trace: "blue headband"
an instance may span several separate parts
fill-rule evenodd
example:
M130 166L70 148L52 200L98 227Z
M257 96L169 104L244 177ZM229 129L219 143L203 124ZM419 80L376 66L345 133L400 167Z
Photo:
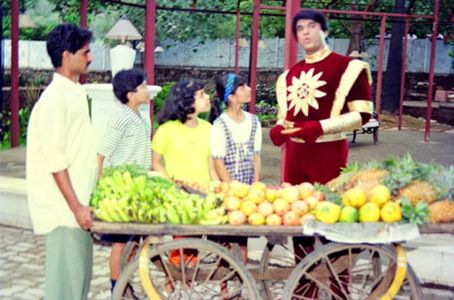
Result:
M227 75L225 91L224 92L223 100L226 104L228 101L228 96L232 93L234 85L235 74L231 73Z

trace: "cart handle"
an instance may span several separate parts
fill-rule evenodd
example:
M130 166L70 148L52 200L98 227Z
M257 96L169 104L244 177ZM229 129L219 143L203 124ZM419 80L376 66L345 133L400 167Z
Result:
M401 245L397 245L396 247L397 265L394 278L389 288L385 294L379 299L382 300L389 300L393 299L400 289L404 281L406 275L407 269L407 265L406 252L402 246Z
M161 300L160 296L156 291L153 285L148 271L149 255L150 240L150 236L145 239L142 248L140 252L139 261L139 273L142 285L147 296L149 300Z

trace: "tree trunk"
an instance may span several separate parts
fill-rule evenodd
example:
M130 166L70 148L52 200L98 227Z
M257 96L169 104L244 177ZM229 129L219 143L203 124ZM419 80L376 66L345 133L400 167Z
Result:
M362 21L360 16L356 16L350 23L349 34L350 32L349 39L349 44L348 49L346 55L350 55L354 51L362 52L366 51L363 36L363 23L368 20L363 17L364 21ZM370 11L378 4L379 0L369 0L364 10L365 12ZM360 2L355 0L351 5L351 11L359 11L360 5L354 2Z
M356 50L357 51L362 52L366 49L362 49L361 45L362 33L362 23L363 22L355 20L351 21L351 28L350 26L351 33L349 39L349 46L346 55L350 55L351 53L352 52Z
M381 106L382 110L393 113L398 112L399 105L401 86L400 88L402 65L402 38L404 34L404 29L405 29L403 20L399 19L398 22L392 23L391 39L386 71L384 78L383 93L383 101ZM394 5L393 12L398 13L405 13L405 0L395 0Z
M354 50L361 52L365 50L366 49L361 49L362 30L363 22L359 20L351 20L350 25L350 29L349 44L348 49L346 55L350 55ZM351 5L351 10L358 10L358 5L354 4Z

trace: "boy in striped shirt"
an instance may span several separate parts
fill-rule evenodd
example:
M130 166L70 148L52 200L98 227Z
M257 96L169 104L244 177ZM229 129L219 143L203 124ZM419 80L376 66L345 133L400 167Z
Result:
M141 70L134 69L132 70L122 70L115 75L112 82L115 96L122 104L122 109L109 120L106 131L101 140L98 152L98 174L101 176L104 163L110 166L115 166L125 164L135 164L147 169L151 169L151 149L150 142L151 124L149 118L139 110L140 106L149 102L149 96L145 80L145 73ZM125 244L129 239L129 235L103 235L102 239L113 243L109 262L111 275L112 291L120 272L120 263L121 257Z

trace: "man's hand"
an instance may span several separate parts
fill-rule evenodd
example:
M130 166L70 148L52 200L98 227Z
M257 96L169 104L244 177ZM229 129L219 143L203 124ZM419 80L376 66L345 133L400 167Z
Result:
M91 228L92 224L91 208L86 206L80 206L75 212L74 210L74 214L79 225L83 230L88 230Z
M276 146L280 146L288 141L289 137L290 136L282 133L282 131L286 128L282 125L275 125L275 126L271 128L269 133L272 143Z
M289 136L303 139L305 142L310 143L315 143L316 140L322 135L323 135L323 130L319 121L302 121L300 122L296 122L295 124L295 128L300 128L300 130L290 133Z

